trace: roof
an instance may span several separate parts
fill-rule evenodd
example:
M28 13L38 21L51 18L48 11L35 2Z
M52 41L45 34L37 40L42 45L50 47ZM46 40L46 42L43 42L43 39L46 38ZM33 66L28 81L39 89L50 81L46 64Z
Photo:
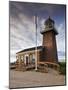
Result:
M55 23L54 20L51 19L49 15L49 18L45 21L45 25L49 23Z
M54 28L50 28L46 29L42 31L41 30L41 34L51 31L55 31L54 32L57 36L58 33L56 29Z
M35 50L37 48L35 47L31 47L33 48L28 48L20 51L15 54L19 53L29 51ZM42 49L44 47L42 46L38 46L37 49Z

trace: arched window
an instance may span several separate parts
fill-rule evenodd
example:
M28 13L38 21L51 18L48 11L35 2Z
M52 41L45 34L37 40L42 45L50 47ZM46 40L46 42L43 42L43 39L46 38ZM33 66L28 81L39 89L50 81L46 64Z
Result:
M24 59L23 54L21 57L22 62Z

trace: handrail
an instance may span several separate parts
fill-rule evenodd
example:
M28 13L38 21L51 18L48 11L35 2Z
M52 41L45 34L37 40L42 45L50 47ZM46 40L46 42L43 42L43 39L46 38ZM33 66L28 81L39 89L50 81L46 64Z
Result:
M58 67L58 64L57 63L47 62L38 62L38 64L48 64L57 65Z

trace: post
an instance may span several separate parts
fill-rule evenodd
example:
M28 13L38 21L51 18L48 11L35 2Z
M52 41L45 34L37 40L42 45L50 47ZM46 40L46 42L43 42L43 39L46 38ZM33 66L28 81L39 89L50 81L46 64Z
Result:
M36 43L35 54L35 70L37 70L37 16L35 16L35 22L36 34Z

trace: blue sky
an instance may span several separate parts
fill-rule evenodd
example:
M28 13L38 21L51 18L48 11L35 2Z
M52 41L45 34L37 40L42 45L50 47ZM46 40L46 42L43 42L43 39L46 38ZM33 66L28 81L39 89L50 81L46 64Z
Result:
M36 13L38 17L38 22L37 37L37 43L38 41L37 45L42 45L42 35L40 34L40 30L41 32L44 28L44 23L46 19L50 16L55 22L55 26L59 34L56 36L57 46L58 53L58 57L60 61L65 58L65 30L66 32L65 27L65 9L66 9L65 5L60 5L50 4L32 3L15 2L14 2L10 2L10 11L9 9L10 13L10 60L11 62L16 60L16 52L17 52L26 48L29 48L35 46L36 42L35 44L36 40L36 37L35 32L36 34L35 27L34 17Z

